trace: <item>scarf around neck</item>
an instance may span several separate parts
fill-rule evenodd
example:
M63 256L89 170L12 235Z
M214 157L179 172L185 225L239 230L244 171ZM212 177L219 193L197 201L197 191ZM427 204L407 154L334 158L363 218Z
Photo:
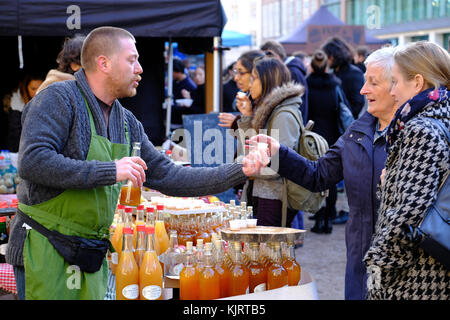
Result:
M406 123L421 111L427 107L439 103L444 100L448 99L448 90L445 86L441 86L439 89L431 88L425 90L421 92L409 100L400 107L397 111L393 119L389 125L388 130L386 136L387 142L386 146L386 150L389 154L389 150L397 139L400 132L405 126Z

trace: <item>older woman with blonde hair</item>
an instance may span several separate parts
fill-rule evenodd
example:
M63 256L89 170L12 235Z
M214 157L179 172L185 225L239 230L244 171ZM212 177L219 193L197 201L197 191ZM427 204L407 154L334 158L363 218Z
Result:
M264 141L269 142L272 159L278 158L279 164L278 174L314 192L327 190L343 179L348 199L349 211L349 218L346 224L345 235L346 246L345 299L350 300L364 300L367 294L366 281L367 274L363 259L370 245L377 217L380 202L377 196L377 186L380 180L380 174L385 165L386 153L385 149L386 141L385 137L388 126L398 107L394 99L390 94L392 69L394 62L393 58L394 48L383 48L374 52L366 59L365 64L367 69L365 75L366 81L360 92L368 101L368 109L361 117L354 121L344 134L339 138L321 158L316 161L309 161L287 146L267 136L261 135L251 138L249 142ZM246 175L252 175L260 171L256 168L261 164L258 157L253 159L253 151L243 160L243 170Z
M448 300L450 296L450 271L442 264L426 252L408 237L408 230L421 222L436 197L438 189L445 175L449 173L450 153L445 130L450 127L450 54L437 45L424 41L411 44L396 50L394 57L392 95L400 106L388 129L387 136L387 151L386 172L383 184L379 216L372 243L364 259L369 275L368 283L368 299L437 299Z

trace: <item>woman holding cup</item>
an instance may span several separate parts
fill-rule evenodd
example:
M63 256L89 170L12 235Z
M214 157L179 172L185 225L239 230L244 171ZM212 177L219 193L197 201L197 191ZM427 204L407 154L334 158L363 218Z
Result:
M243 115L236 121L238 126L237 135L241 144L245 146L245 139L260 133L267 133L282 143L292 148L296 145L300 136L300 125L298 120L302 121L302 116L299 108L302 103L301 95L305 92L303 86L291 82L290 72L284 64L275 58L263 57L255 59L250 78L250 94L253 104L248 97L237 98L236 106ZM243 194L241 200L253 204L254 211L258 219L258 225L275 226L281 226L282 216L282 200L283 180L276 172L278 168L271 168L277 164L273 164L262 170L260 174L251 177L244 187ZM290 225L298 210L287 209L286 226ZM256 148L263 150L267 149L267 145L261 144ZM267 165L269 161L269 157L265 157L261 160Z

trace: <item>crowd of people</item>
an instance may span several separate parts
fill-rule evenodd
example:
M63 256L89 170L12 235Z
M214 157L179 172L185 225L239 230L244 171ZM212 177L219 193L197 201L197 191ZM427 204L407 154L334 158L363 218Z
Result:
M80 290L72 291L54 277L55 272L65 275L68 264L46 238L36 230L25 230L23 215L48 228L69 235L103 240L112 219L121 181L129 179L136 186L147 186L173 196L197 196L222 192L236 186L243 187L241 199L252 205L259 225L290 226L297 218L303 219L303 212L289 208L283 212L283 179L288 179L313 192L329 191L324 206L315 213L313 232L330 234L336 216L337 185L343 181L348 199L349 210L345 236L347 255L345 278L345 299L450 299L450 271L441 263L405 236L405 227L419 224L436 197L439 185L449 171L450 155L446 134L433 120L440 121L447 130L450 126L450 54L434 43L423 41L396 48L385 47L369 53L365 47L355 50L339 37L332 37L306 59L302 51L288 57L282 45L274 41L265 42L259 49L247 51L226 69L224 88L224 111L218 115L220 126L230 129L238 144L234 162L211 168L177 166L157 150L149 140L141 124L130 111L122 107L118 99L135 95L143 72L133 35L121 28L99 27L84 37L67 39L57 59L58 69L50 71L45 79L28 76L4 102L6 112L20 120L11 140L19 154L19 173L23 181L18 187L19 213L13 221L6 261L13 265L20 299L103 299L106 290L105 265L97 272L83 276ZM205 113L205 69L199 65L191 75L182 61L175 58L173 66L174 92L173 123L180 126L182 113ZM315 162L304 158L294 149L300 138L300 127L314 121L313 131L326 139L329 150ZM338 127L339 89L355 120L343 134ZM141 142L141 157L129 157L132 142ZM101 215L95 210L100 206L108 209Z

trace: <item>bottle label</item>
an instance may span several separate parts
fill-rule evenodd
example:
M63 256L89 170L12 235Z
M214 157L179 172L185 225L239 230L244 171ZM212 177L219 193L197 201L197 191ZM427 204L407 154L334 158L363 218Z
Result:
M255 286L254 290L255 294L257 292L261 292L266 291L266 283L262 283L260 284L256 286Z
M162 293L162 290L160 286L152 285L148 286L146 286L146 287L142 289L142 296L148 300L154 300L159 299Z
M129 285L123 288L122 293L123 296L128 299L137 299L139 295L139 286L136 284L131 284L133 285Z

